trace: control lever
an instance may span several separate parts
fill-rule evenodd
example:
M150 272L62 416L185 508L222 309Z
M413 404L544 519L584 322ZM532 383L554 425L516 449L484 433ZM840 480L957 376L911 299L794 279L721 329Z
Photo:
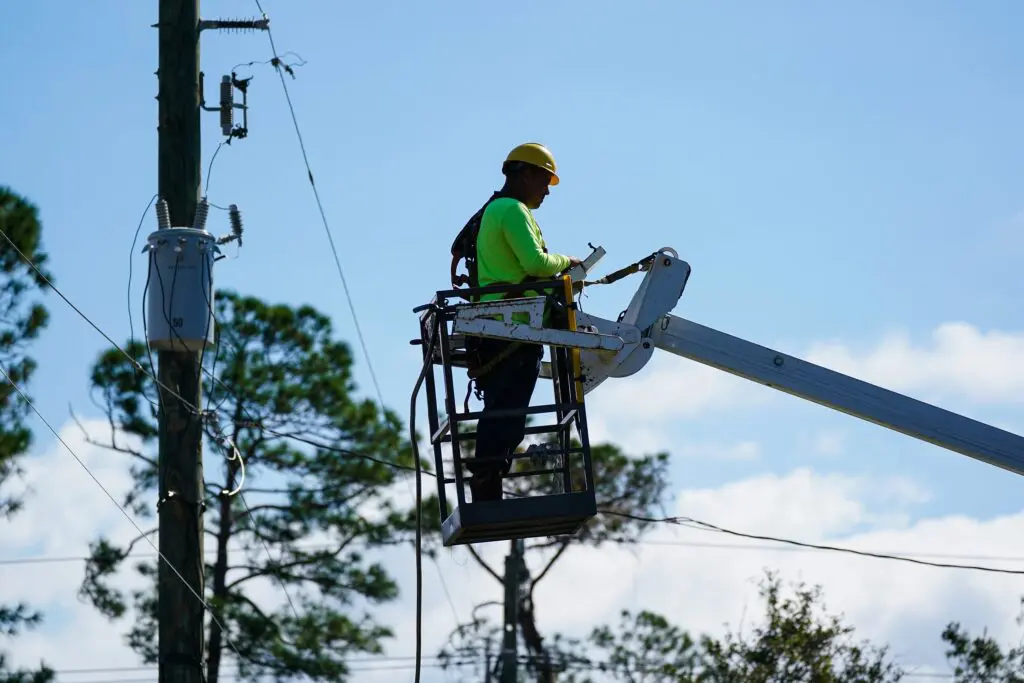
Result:
M584 281L589 271L606 255L606 251L600 246L596 247L588 241L588 245L592 250L591 254L578 265L574 266L569 270L569 274L571 281L575 283Z

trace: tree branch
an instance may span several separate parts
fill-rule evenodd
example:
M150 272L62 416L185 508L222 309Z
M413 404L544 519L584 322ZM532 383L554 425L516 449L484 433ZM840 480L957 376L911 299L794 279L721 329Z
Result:
M72 407L69 403L69 414L80 430L87 443L99 447L130 455L143 461L152 467L156 467L158 464L156 460L134 449L118 445L114 436L116 433L116 427L112 417L108 413L108 419L111 429L111 441L109 444L99 442L92 437L85 428L74 412Z
M252 517L256 512L264 510L276 510L280 512L290 512L293 506L286 505L269 504L264 504L248 507L247 510L235 516L234 520L236 523L247 517Z
M478 563L485 570L500 583L504 583L503 578L499 575L478 555L471 545L467 545L465 546L471 555Z
M560 557L571 545L571 541L565 539L560 547L537 576L531 581L530 594L532 596L534 588L540 581L547 574L554 564Z
M122 554L123 559L127 559L137 543L143 540L145 537L150 536L158 531L158 528L153 528L136 537L128 543Z
M315 580L304 577L299 577L289 574L285 571L290 568L317 562L317 556L313 555L302 556L289 562L283 563L278 563L268 556L269 564L261 568L247 565L230 567L230 571L247 570L251 572L226 585L226 590L230 590L251 579L278 574L286 576L295 582L304 581L316 582ZM334 551L327 553L333 557L342 551L344 546Z

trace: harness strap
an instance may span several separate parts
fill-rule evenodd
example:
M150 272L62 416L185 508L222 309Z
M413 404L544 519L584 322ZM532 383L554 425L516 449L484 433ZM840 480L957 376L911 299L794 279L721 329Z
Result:
M468 369L467 375L472 381L489 372L502 361L506 359L522 345L523 342L513 341L486 363L479 366Z
M477 258L476 249L477 239L483 216L490 203L497 199L506 196L500 191L496 191L467 222L459 232L452 244L451 249L452 258L450 272L452 286L456 288L464 284L472 288L478 287L477 269L476 264ZM464 275L457 274L458 265L461 260L465 260L468 274Z

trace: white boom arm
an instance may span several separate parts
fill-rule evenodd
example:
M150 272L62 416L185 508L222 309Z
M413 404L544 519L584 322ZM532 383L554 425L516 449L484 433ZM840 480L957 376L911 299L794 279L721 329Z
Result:
M666 316L664 325L653 332L656 347L678 355L874 423L893 430L1019 474L1024 474L1024 438L1017 435L923 402L675 316Z
M464 315L460 312L453 331L499 338L510 338L580 348L584 390L587 394L610 377L619 378L635 374L647 363L657 348L876 424L1018 474L1024 474L1024 437L1020 436L946 410L669 314L681 296L692 269L670 249L661 249L644 268L646 276L623 315L616 322L581 312L577 313L578 332L539 328L538 298L510 300L501 305L489 304L486 313L492 315L503 305L502 313L531 310L531 324L514 324L509 318L485 322L472 312L477 305L468 305ZM589 270L605 252L595 249L596 256L585 264ZM585 272L572 272L573 280L582 280Z

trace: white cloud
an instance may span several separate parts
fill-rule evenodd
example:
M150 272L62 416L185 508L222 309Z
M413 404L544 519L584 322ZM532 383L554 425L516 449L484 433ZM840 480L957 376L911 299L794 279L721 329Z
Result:
M941 663L940 631L948 620L959 619L976 629L986 625L1003 640L1014 638L1018 595L1024 592L1024 578L948 570L825 552L797 552L784 548L758 548L758 542L676 527L662 527L650 539L662 543L681 540L700 543L741 544L743 549L642 545L635 560L625 549L580 549L573 551L538 589L537 599L547 633L561 629L581 631L596 623L613 619L617 608L653 609L696 631L719 632L723 623L737 624L746 607L748 626L757 601L753 581L765 566L780 570L784 578L824 584L826 602L832 610L844 612L865 637L889 643L911 663ZM1019 555L1024 553L1024 542L1018 540L1024 527L1024 513L982 522L958 517L929 520L906 527L904 515L927 495L909 482L815 475L803 469L784 477L765 476L736 482L720 488L681 492L676 512L740 531L891 552L968 553L991 555Z
M72 557L88 555L88 543L104 533L115 542L123 543L139 535L137 531L83 468L61 444L54 442L40 455L27 460L24 481L11 487L26 486L30 491L24 510L4 527L0 540L0 553L7 558L33 556ZM71 667L83 667L83 653L88 653L88 660L114 666L134 664L136 658L122 646L120 636L100 614L76 599L83 574L83 562L62 562L31 565L11 565L0 567L0 603L23 601L44 612L44 626L17 639L9 649L14 662L34 665L43 660L50 664ZM88 445L78 427L72 423L60 429L61 437L116 500L120 501L130 486L126 456ZM125 571L115 579L121 587L130 590L139 584L133 572ZM105 434L108 426L102 421L87 421L82 424L94 437ZM140 552L154 552L144 541L137 545Z
M723 372L695 362L665 353L655 355L639 373L630 377L609 379L587 399L593 411L601 412L606 419L642 422L694 418L712 411L756 404L764 393L758 394L756 385Z
M891 644L906 663L941 666L940 628L949 620L959 619L975 630L987 626L1004 641L1016 637L1017 596L1024 593L1024 578L947 570L831 553L796 551L701 530L663 525L640 548L579 548L567 553L536 591L538 621L544 635L560 631L581 635L595 624L615 620L618 609L655 609L694 631L720 632L725 621L735 626L745 611L748 627L756 612L755 581L764 567L777 568L785 578L824 584L828 607L845 613L863 636ZM707 489L683 489L676 498L676 513L740 531L889 552L1024 556L1024 513L982 521L955 516L909 522L917 505L930 498L915 482L897 478L864 479L798 469L785 475L762 475ZM45 627L16 641L15 661L28 665L44 658L58 668L138 665L137 659L122 643L123 624L110 624L75 597L82 576L79 562L0 567L7 575L0 584L0 599L26 598L48 612ZM103 529L124 540L135 531L67 453L52 449L28 463L28 477L38 491L25 513L11 524L0 542L4 556L47 555L85 555L87 542ZM501 598L501 586L477 566L464 547L443 550L438 564L424 560L423 654L429 664L458 618L467 619L472 605ZM390 550L383 557L402 587L402 599L377 611L378 619L393 626L397 637L386 645L390 657L408 657L414 650L414 557L409 547ZM119 496L127 485L123 457L83 445L72 427L63 432L96 475ZM499 573L508 544L492 543L477 549ZM285 599L278 586L267 582L253 586L259 600L281 605ZM408 670L359 671L357 680L382 681L409 674ZM423 681L447 680L442 671L425 667ZM410 660L392 659L359 667L405 666ZM409 489L401 483L390 494L397 499L407 498ZM485 608L483 612L500 621L500 609ZM431 491L434 483L427 478L424 490Z
M982 331L968 324L951 322L937 326L926 343L913 343L907 334L893 331L869 349L857 349L839 342L817 342L795 355L833 370L955 410L964 410L962 404L1016 404L1024 400L1024 332ZM631 451L686 450L679 439L685 424L715 415L748 416L753 408L761 412L768 406L792 405L792 398L780 396L772 389L670 354L656 354L647 367L633 377L609 380L587 399L592 441L607 440L631 444ZM843 433L832 429L801 438L801 448L822 455L836 455L845 449ZM998 426L1019 433L1019 425L1008 424L1006 418L990 420Z
M628 452L635 454L667 450L675 454L684 448L671 424L679 422L690 421L710 415L760 406L770 398L771 390L701 364L666 354L656 354L644 369L632 377L608 380L587 398L588 425L592 442L608 441L627 445ZM721 459L728 449L741 448L734 455L751 454L752 446L718 445L713 447L695 444L689 447L693 457Z
M813 344L805 356L807 360L896 391L939 397L956 396L982 403L1018 403L1024 400L1024 332L984 331L964 322L949 322L939 325L932 333L928 344L915 345L904 331L887 334L871 351L858 352L838 342Z
M813 442L811 447L813 452L820 455L830 456L837 455L843 452L845 441L845 436L842 432L834 430L823 430L814 435Z
M998 637L1009 641L1018 634L1014 625L1018 595L1024 592L1024 578L939 569L835 553L806 551L735 538L710 531L664 525L656 529L640 548L577 548L564 556L555 570L538 587L534 598L542 634L562 632L580 636L596 624L614 621L619 608L658 610L683 626L699 632L721 633L725 622L735 626L746 610L747 627L756 616L756 580L766 566L778 569L784 579L800 579L824 585L826 603L832 611L845 613L863 637L890 644L906 664L942 667L941 628L953 618L976 630L986 626ZM681 491L676 512L739 531L894 553L1024 555L1024 525L1024 513L983 521L958 516L906 523L914 506L928 499L928 493L907 480L820 476L802 468L784 476L761 476L710 489ZM465 548L455 548L441 562L456 608L465 620L470 604L501 599L501 587L469 559ZM435 578L436 568L425 564L424 652L433 654L454 622L453 612ZM414 637L409 594L401 605L386 610L400 620L394 654L407 654ZM498 572L508 545L497 543L477 548ZM410 557L396 566L406 585L411 585ZM500 609L485 608L484 613L500 621Z
M761 454L761 446L756 442L747 440L734 443L707 442L701 443L684 443L670 450L673 457L692 457L717 461L739 461L748 462L757 460Z
M656 353L646 367L630 378L610 379L587 398L591 442L610 441L627 445L630 453L665 451L711 460L757 458L756 447L748 437L734 435L737 443L712 445L691 443L680 436L686 423L716 415L745 416L769 406L792 405L793 398L780 396L774 390L703 365L665 353ZM797 356L854 377L958 411L964 402L1013 404L1024 399L1024 332L983 331L966 323L950 322L937 326L926 342L913 342L906 333L892 331L867 350L836 342L814 342ZM801 438L799 445L806 452L829 456L839 455L845 448L845 433L834 429L822 430L811 426L812 435ZM991 419L992 423L1019 434L1019 425L1008 424L1006 419ZM534 403L548 399L539 388ZM425 417L420 420L422 432L426 430Z

